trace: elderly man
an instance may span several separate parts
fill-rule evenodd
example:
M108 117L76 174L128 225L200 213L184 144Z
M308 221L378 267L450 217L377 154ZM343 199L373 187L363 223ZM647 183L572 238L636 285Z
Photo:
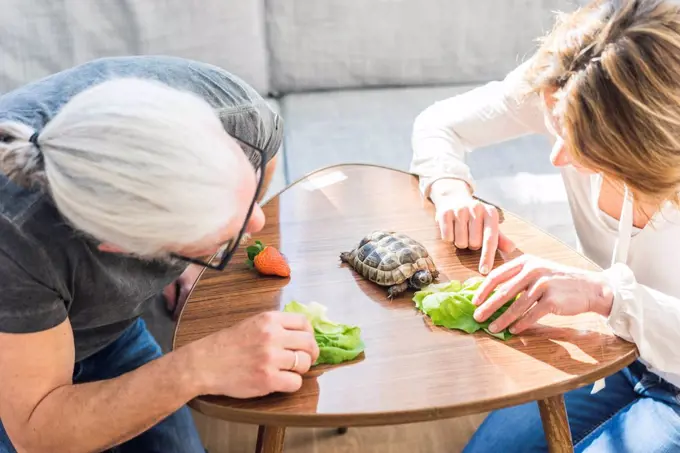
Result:
M139 315L165 289L172 309L176 309L174 290L191 284L202 266L223 269L244 235L262 229L265 218L257 202L271 178L282 137L281 120L250 86L222 69L195 61L166 57L128 57L97 60L45 78L0 96L0 452L90 452L94 451L188 453L204 451L185 403L201 393L251 398L275 391L294 392L318 354L311 327L303 316L277 312L261 314L164 356Z

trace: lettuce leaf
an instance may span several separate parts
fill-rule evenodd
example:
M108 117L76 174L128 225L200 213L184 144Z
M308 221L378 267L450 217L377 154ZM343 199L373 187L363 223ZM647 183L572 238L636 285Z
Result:
M496 319L503 314L514 301L516 297L509 301L500 308L488 319L482 323L477 322L473 317L476 307L472 301L477 290L484 279L480 277L474 277L462 282L454 280L447 282L432 284L416 292L413 297L417 309L430 317L433 324L451 329L457 329L468 333L472 333L482 330L492 336L505 341L512 337L507 328L497 333L490 332L488 326Z
M316 341L320 350L320 355L314 365L323 364L337 364L355 359L360 353L364 351L365 345L361 337L361 331L359 327L342 324L331 321L326 315L326 307L316 302L312 302L306 305L296 301L292 301L284 307L284 312L299 313L305 315L312 325Z

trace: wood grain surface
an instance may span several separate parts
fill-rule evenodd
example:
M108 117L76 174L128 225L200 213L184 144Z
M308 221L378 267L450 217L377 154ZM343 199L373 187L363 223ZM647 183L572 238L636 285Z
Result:
M258 433L256 443L255 453L280 453L284 450L285 431L285 427L272 427L258 426Z
M557 395L537 402L547 443L549 453L573 453L572 438L563 395Z
M236 422L275 426L314 426L319 427L364 426L418 422L481 412L554 396L605 377L633 362L638 355L635 346L613 336L600 315L586 314L573 317L545 317L539 326L505 342L493 338L484 333L468 334L436 327L414 308L411 291L389 302L385 288L364 280L353 270L339 261L339 253L353 248L364 235L375 229L389 229L406 233L426 246L440 271L440 281L465 279L478 274L479 252L456 249L440 239L431 202L421 197L415 176L389 169L367 165L341 165L317 171L286 189L263 206L267 219L267 227L253 238L280 249L291 263L291 278L263 277L246 268L243 246L224 272L206 270L196 285L178 323L173 348L177 348L266 310L279 310L292 299L304 303L316 301L327 306L329 319L360 326L367 350L355 361L337 366L322 366L312 369L299 392L245 400L206 395L191 401L190 406L206 415ZM597 266L556 239L510 213L503 212L501 230L519 246L516 254L529 253L569 265L595 270ZM496 265L513 257L497 256Z

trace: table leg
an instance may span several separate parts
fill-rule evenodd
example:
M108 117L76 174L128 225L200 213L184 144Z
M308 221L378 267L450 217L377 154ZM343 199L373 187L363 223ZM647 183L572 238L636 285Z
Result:
M262 451L262 443L264 432L265 427L261 425L258 428L257 439L256 444L255 453L261 453Z
M549 453L573 453L573 445L563 395L558 395L538 402L541 417Z
M255 453L282 453L284 444L285 432L285 427L263 426L259 426Z

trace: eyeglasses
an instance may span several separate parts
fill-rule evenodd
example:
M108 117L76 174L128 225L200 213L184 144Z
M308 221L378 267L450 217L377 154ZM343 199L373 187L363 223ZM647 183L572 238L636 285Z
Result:
M211 257L206 260L196 258L192 258L176 254L171 255L175 258L212 269L222 271L227 265L237 249L244 236L247 225L262 188L264 179L264 173L266 165L265 156L265 151L247 142L232 136L238 142L255 151L251 159L258 158L258 162L252 162L256 167L257 186L255 194L251 203L243 224L239 232L238 236L229 240L220 246L219 250Z

